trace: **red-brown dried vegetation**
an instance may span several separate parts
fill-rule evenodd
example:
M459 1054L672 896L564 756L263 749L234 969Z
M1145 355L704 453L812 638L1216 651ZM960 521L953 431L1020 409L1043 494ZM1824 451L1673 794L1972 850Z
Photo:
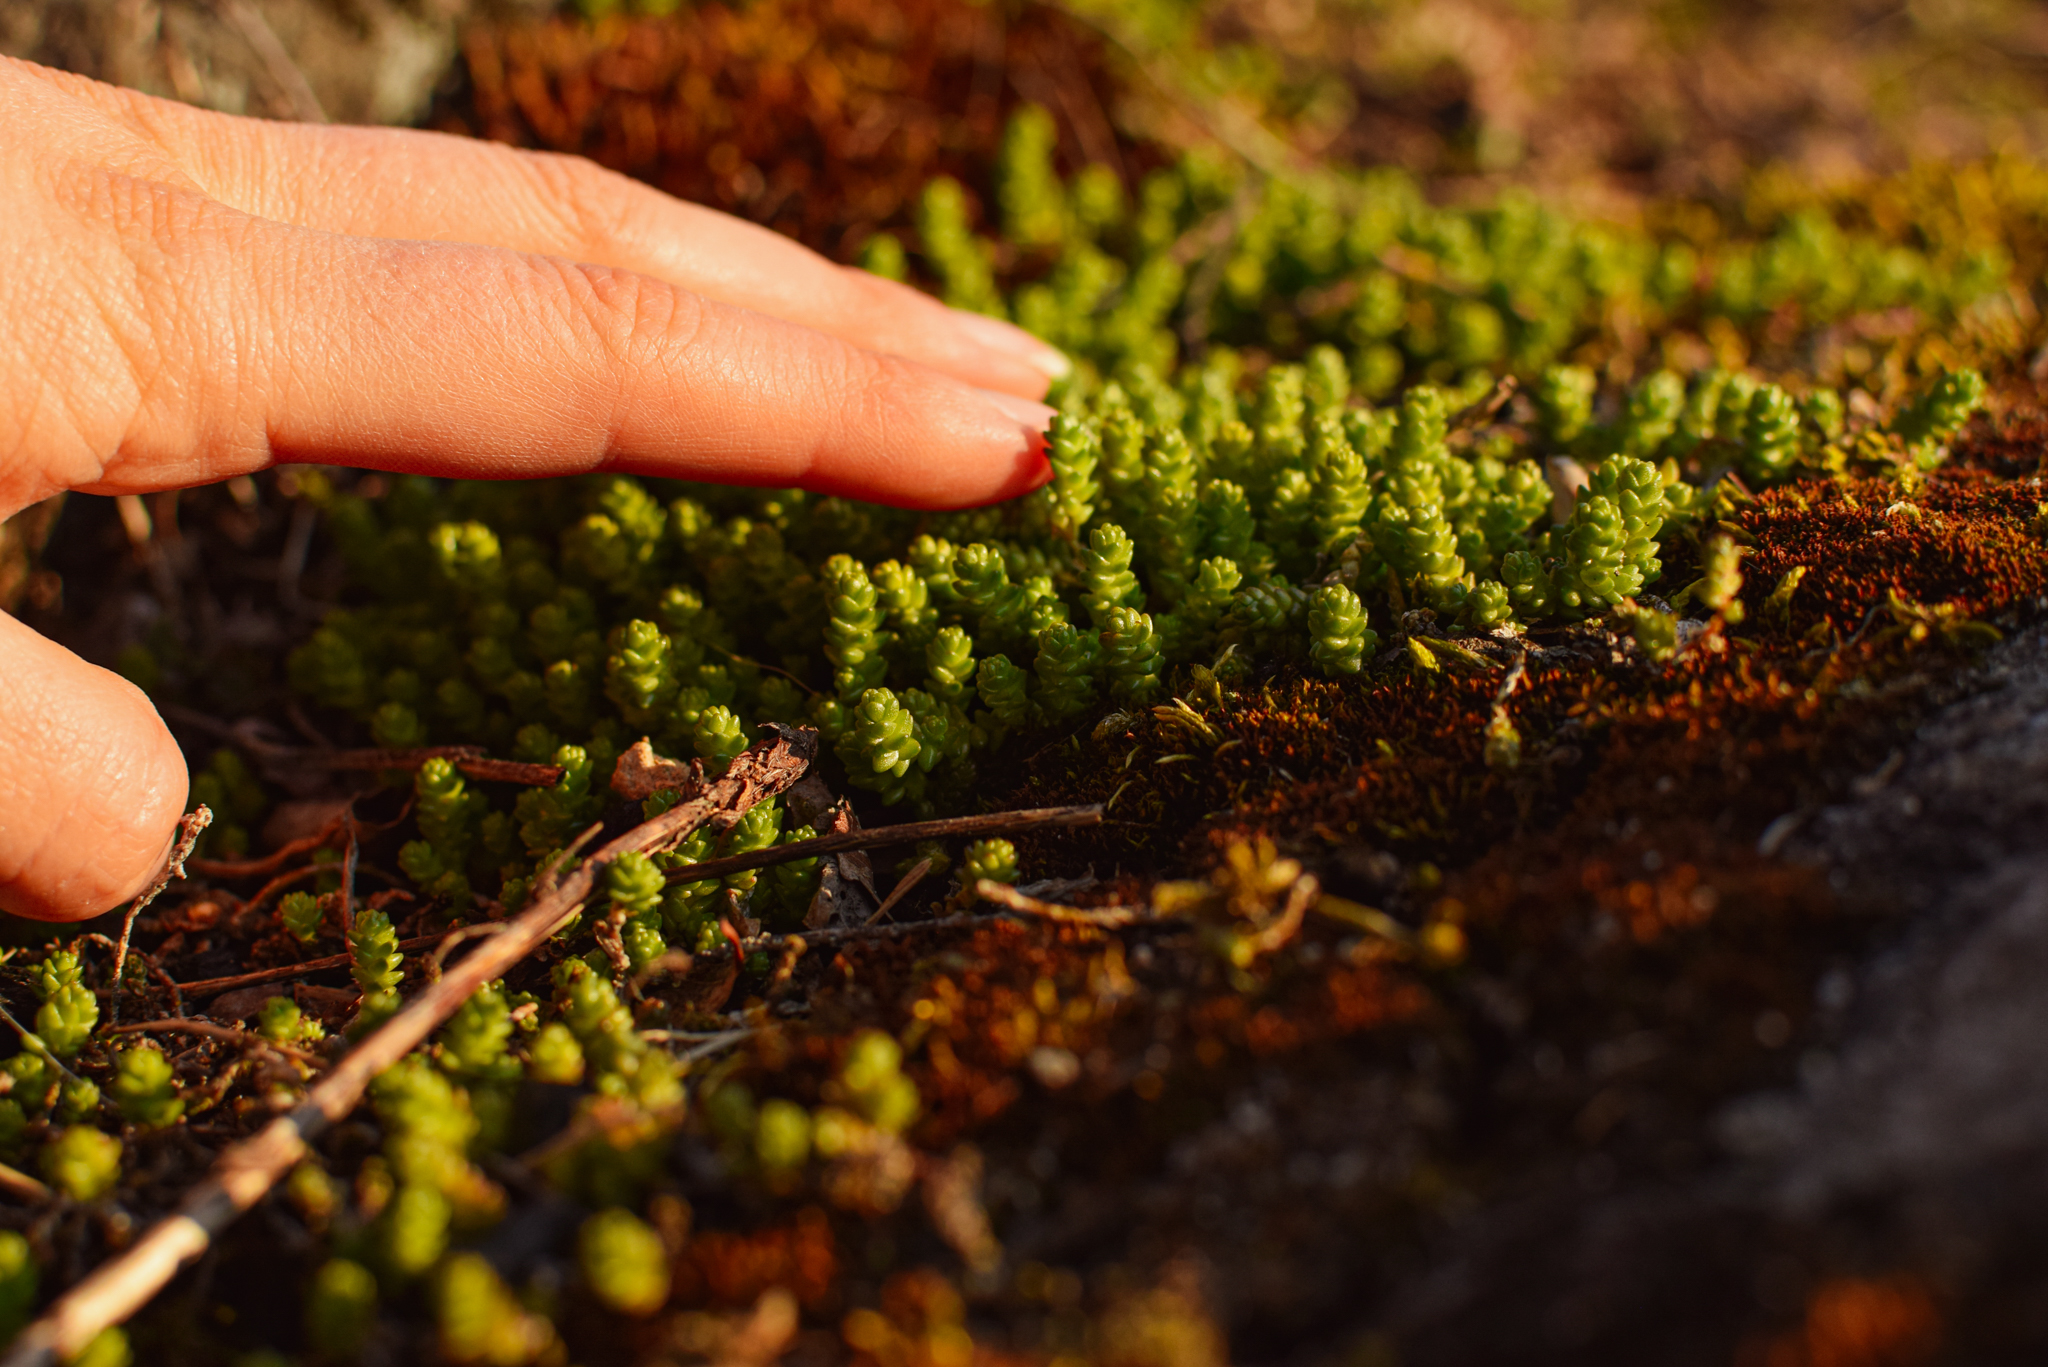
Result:
M908 223L924 183L943 173L975 188L997 153L1008 112L1027 100L1047 107L1059 123L1064 162L1103 162L1128 172L1142 171L1147 154L1115 131L1107 111L1116 95L1101 40L1053 7L1008 8L956 0L768 0L748 6L707 5L672 19L613 20L592 27L563 18L522 25L478 25L464 40L467 90L436 114L436 127L519 145L580 154L685 199L740 214L843 260L875 231Z

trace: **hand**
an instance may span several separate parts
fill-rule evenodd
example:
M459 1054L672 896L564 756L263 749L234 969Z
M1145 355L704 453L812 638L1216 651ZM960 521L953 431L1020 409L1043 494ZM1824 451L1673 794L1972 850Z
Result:
M813 490L911 506L962 507L1025 492L1047 477L1040 435L1052 412L1036 401L1064 360L1008 324L948 309L908 288L830 263L770 232L665 196L583 161L417 132L275 124L211 114L0 57L0 260L0 517L62 490L143 492L213 481L280 463L319 462L460 477L529 477L609 470ZM0 614L0 906L40 920L80 920L136 894L160 865L188 791L181 753L140 691Z

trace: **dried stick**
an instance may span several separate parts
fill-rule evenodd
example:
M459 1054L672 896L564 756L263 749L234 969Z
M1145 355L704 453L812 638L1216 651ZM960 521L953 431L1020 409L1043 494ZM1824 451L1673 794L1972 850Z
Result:
M200 804L180 820L180 834L163 868L149 887L129 908L124 918L115 956L113 981L110 999L110 1018L118 1023L125 965L134 924L140 912L156 898L173 879L185 877L185 862L200 835L212 821L213 814L207 806Z
M327 116L308 79L263 15L249 0L216 0L216 7L241 36L263 64L265 72L277 87L294 119L301 122L320 124L328 122Z
M346 750L290 746L262 738L253 720L230 724L193 709L167 703L162 710L169 718L197 726L238 746L260 760L316 768L352 770L417 769L431 758L448 758L464 775L486 781L501 781L536 786L553 786L563 775L559 766L492 759L478 746L425 747L401 750L374 748Z
M974 929L1002 923L1017 924L1018 908L987 914L963 913L931 920L895 921L805 932L799 936L771 933L749 938L744 944L750 949L769 949L793 939L801 939L808 950L863 940L898 938L924 933ZM1164 931L1186 930L1189 923L1182 917L1130 913L1126 908L1106 908L1098 912L1075 908L1059 908L1069 914L1038 917L1044 920L1063 920L1111 928L1133 924ZM1038 901L1018 894L1026 903Z
M193 859L188 861L190 869L208 878L239 878L266 875L274 872L297 855L324 847L330 842L339 826L338 817L318 833L289 842L263 858L251 860L231 860Z
M233 988L289 979L320 971L347 967L353 962L349 954L339 954L228 976L176 984L177 988L187 996L201 997L215 995ZM414 950L439 943L443 935L427 935L399 941L397 947L402 951Z
M1447 425L1449 430L1454 432L1472 429L1491 421L1512 398L1517 390L1517 382L1511 374L1501 377L1487 394L1452 416Z
M301 753L305 764L315 767L350 770L417 769L430 759L447 758L459 771L472 778L544 787L558 783L563 772L559 766L492 759L477 747L455 746L399 750L371 749L336 751L307 750Z
M271 854L255 860L217 860L194 858L187 862L190 869L208 878L244 878L271 873L297 855L322 848L330 844L343 825L342 814L337 814L319 832L287 843ZM368 823L355 819L358 835L377 834L393 829L411 814L412 803L409 799L397 816L389 822Z
M123 1321L145 1305L185 1265L203 1253L214 1236L262 1197L306 1152L307 1142L352 1112L372 1079L420 1044L482 985L511 968L554 934L591 896L606 865L624 853L663 851L725 812L739 813L796 782L816 753L817 732L777 726L775 737L736 756L724 777L707 785L701 795L617 837L424 991L338 1063L311 1088L300 1105L221 1154L210 1177L189 1192L176 1211L63 1295L16 1339L0 1367L51 1367L76 1355L105 1327Z
M927 857L911 868L903 877L864 924L871 925L878 923L929 873L933 865L933 860Z
M246 1047L255 1046L271 1050L315 1066L324 1066L327 1060L316 1054L270 1040L259 1034L209 1022L183 1019L167 1019L112 1027L109 1033L120 1034L141 1032L154 1033L179 1033L218 1039Z
M308 864L295 869L281 873L268 881L240 906L235 914L239 916L251 911L262 904L270 895L296 883L302 881L332 867L315 864Z
M344 849L337 906L337 918L343 937L345 951L352 954L354 950L353 929L353 884L359 856L359 839L351 808L344 809L341 819L347 839Z
M861 850L949 837L977 836L1038 827L1076 827L1098 825L1104 817L1101 804L1020 810L840 832L686 866L667 873L666 880L670 884L704 880L799 859L850 850Z
M1012 886L986 879L976 881L974 892L978 898L995 903L1012 911L1051 921L1092 925L1102 927L1118 927L1156 919L1147 908L1113 907L1093 910L1073 907L1046 901L1019 892Z
M6 1164L0 1164L0 1189L22 1198L39 1204L48 1200L51 1195L50 1189L39 1180Z

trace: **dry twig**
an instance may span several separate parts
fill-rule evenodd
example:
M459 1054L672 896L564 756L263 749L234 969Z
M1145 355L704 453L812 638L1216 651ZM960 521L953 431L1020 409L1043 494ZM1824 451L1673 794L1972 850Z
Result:
M882 920L930 871L934 861L928 857L921 860L907 872L868 919L866 924L872 925Z
M77 1355L104 1327L122 1322L148 1302L185 1265L205 1251L213 1236L259 1200L306 1153L307 1142L351 1113L372 1079L420 1044L484 983L504 973L554 934L591 897L607 864L625 853L666 850L723 812L740 812L794 784L817 751L816 731L777 727L776 736L735 757L725 776L707 786L701 795L615 838L412 1001L329 1070L300 1105L221 1154L210 1177L189 1192L176 1211L59 1298L17 1338L0 1367L48 1367Z
M39 1180L6 1164L0 1164L0 1189L29 1201L39 1204L48 1201L51 1195L50 1189Z
M1156 919L1149 909L1119 906L1099 909L1084 909L1041 900L1023 893L1009 885L981 878L975 885L975 895L982 900L993 902L1011 911L1047 920L1104 927L1118 927Z
M339 954L222 977L176 984L181 992L192 997L216 995L234 988L290 979L316 972L347 967L352 962L349 954ZM436 944L442 939L442 935L427 935L399 941L397 947L402 951L410 951Z
M132 904L125 915L116 950L110 1002L110 1017L116 1022L119 1018L123 978L133 927L139 913L153 901L173 879L185 877L185 862L198 838L211 822L213 814L207 806L200 804L180 820L180 832L163 868L147 890Z
M274 1051L314 1066L322 1066L328 1061L318 1055L292 1046L275 1042L259 1034L210 1022L184 1019L167 1019L112 1027L109 1033L122 1034L141 1032L150 1033L179 1033L223 1040L245 1047L253 1046Z
M665 880L670 884L712 879L785 862L839 852L914 843L931 839L988 835L1039 827L1076 827L1100 824L1104 816L1101 804L1020 810L840 832L682 867L668 873Z

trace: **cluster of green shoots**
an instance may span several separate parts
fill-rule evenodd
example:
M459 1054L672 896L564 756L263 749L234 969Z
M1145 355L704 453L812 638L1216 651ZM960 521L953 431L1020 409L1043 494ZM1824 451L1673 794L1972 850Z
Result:
M61 948L48 954L31 979L40 1004L17 1052L0 1064L6 1084L0 1103L0 1158L17 1163L34 1153L34 1165L53 1189L77 1201L90 1201L109 1191L118 1179L123 1148L119 1138L98 1127L103 1121L118 1129L124 1124L143 1130L160 1129L176 1122L184 1111L167 1058L154 1043L129 1039L114 1045L94 1038L101 1017L95 992L83 982L77 953Z
M1975 371L1947 373L1886 423L1855 417L1835 390L1790 391L1740 372L1654 373L1602 405L1591 371L1554 365L1531 379L1528 422L1492 423L1479 392L1415 385L1385 407L1361 401L1342 352L1319 345L1301 363L1272 364L1247 380L1237 354L1218 348L1168 381L1144 364L1066 384L1049 442L1053 482L1004 508L925 518L801 493L747 494L613 479L584 484L573 500L537 499L530 487L397 482L381 500L332 495L329 524L376 603L335 613L291 659L293 682L319 702L355 713L383 746L468 743L564 769L561 781L500 806L444 760L421 767L414 788L418 833L400 863L422 890L465 912L478 892L516 907L536 869L604 810L612 761L639 736L718 773L764 720L817 725L850 785L919 811L965 804L981 759L1011 736L1085 724L1103 711L1163 702L1177 670L1235 673L1291 662L1334 678L1361 673L1385 632L1500 631L1640 611L1663 577L1662 546L1749 484L1869 464L1909 474L1934 463L1983 394ZM718 839L702 832L676 853L610 872L622 946L637 970L672 948L706 949L735 914L785 928L800 924L817 876L806 863L665 887L665 869L813 835L766 802Z
M751 1090L738 1081L712 1081L701 1091L708 1127L720 1142L729 1169L758 1176L773 1190L789 1194L810 1182L843 1207L878 1212L894 1209L905 1193L917 1165L898 1136L917 1118L922 1104L916 1085L901 1070L901 1047L893 1037L872 1029L853 1036L836 1077L824 1087L820 1103L812 1108L782 1097L757 1101Z
M1221 153L1195 152L1146 176L1130 194L1105 167L1089 166L1063 182L1055 168L1056 126L1047 111L1026 105L1011 119L986 215L1002 241L976 235L969 194L944 178L927 187L918 216L918 254L890 235L870 240L863 263L899 278L915 269L955 305L1005 315L1108 374L1138 362L1169 373L1189 335L1292 357L1321 341L1345 350L1358 392L1375 402L1416 381L1464 385L1477 373L1536 375L1594 337L1753 334L1765 323L1804 337L1855 314L1909 306L1938 328L2007 283L2013 263L1986 235L1893 237L1843 225L1815 204L1783 210L1763 236L1704 214L1665 234L1580 217L1521 191L1480 207L1432 205L1417 180L1391 167L1270 178ZM1020 257L1036 276L1004 298L994 264ZM1213 260L1189 263L1221 233Z
M369 1095L381 1143L345 1182L313 1156L289 1174L283 1193L321 1247L304 1305L306 1342L321 1361L347 1362L377 1351L381 1308L421 1296L434 1309L442 1354L455 1363L552 1361L560 1352L553 1316L562 1287L513 1286L471 1248L510 1208L492 1164L520 1148L518 1096L534 1086L577 1089L566 1137L533 1163L541 1180L589 1209L576 1240L575 1294L632 1317L654 1314L667 1302L674 1251L642 1214L667 1183L666 1164L685 1114L684 1063L639 1028L609 958L598 951L557 961L546 1000L490 983L463 1005L430 1043L378 1076ZM0 1066L10 1085L0 1103L0 1157L32 1164L59 1195L86 1205L114 1198L145 1153L135 1141L178 1123L204 1086L184 1087L163 1051L147 1041L108 1051L93 1040L98 1011L75 952L61 948L47 954L32 980L43 1001L23 1049ZM813 1155L819 1193L848 1209L875 1210L899 1201L917 1166L899 1136L922 1109L894 1038L872 1031L856 1039L814 1114L771 1100L756 1113L743 1084L710 1084L701 1127L722 1146L738 1172L788 1191ZM281 995L260 1010L253 1033L278 1048L270 1101L281 1107L296 1102L326 1032ZM366 910L355 915L353 970L369 1018L402 983L409 967L383 914ZM19 1234L0 1234L0 1334L20 1328L38 1298L38 1264ZM613 907L641 917L651 864L625 859L607 870ZM1014 854L991 846L974 855L984 872L1014 878ZM92 1360L113 1367L127 1359L118 1335Z

